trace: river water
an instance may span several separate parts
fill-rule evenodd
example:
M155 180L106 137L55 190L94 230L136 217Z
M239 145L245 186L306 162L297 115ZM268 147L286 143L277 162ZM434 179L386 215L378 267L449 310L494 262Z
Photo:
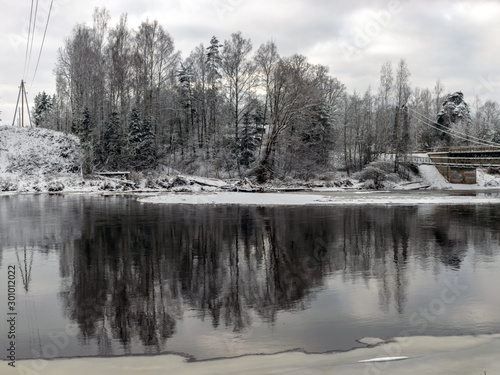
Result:
M66 195L0 195L0 275L5 286L9 267L16 269L16 349L18 358L131 355L176 352L203 359L300 349L310 352L345 350L363 345L355 340L363 338L426 335L440 336L499 332L500 320L500 205L336 206L255 207L235 206L158 205L139 203L134 198ZM0 318L7 321L7 286L0 290ZM1 324L0 347L9 346L7 326Z

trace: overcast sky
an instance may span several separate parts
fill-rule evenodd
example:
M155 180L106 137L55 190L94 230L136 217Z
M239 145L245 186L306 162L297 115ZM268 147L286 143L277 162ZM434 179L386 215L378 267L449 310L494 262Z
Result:
M43 90L52 95L55 91L55 79L53 73L58 51L77 23L91 24L94 8L106 6L112 18L109 25L114 26L122 13L127 13L130 27L136 27L141 21L157 19L174 38L177 49L186 57L194 47L202 43L206 46L214 34L222 41L229 38L232 32L241 31L244 37L251 39L255 48L271 39L275 41L282 56L299 53L308 57L311 62L328 65L331 74L344 83L350 92L356 90L362 93L371 87L374 92L378 88L380 68L384 62L391 61L394 67L401 58L405 59L410 70L412 87L433 88L439 77L447 92L462 91L470 105L477 94L483 101L490 99L500 101L500 40L500 1L406 0L212 0L55 0L37 73L33 80L34 72L51 0L39 0L33 47L29 66L25 75L25 59L31 4L29 0L10 1L0 0L3 4L0 19L0 107L2 124L11 124L21 79L25 79L31 107L35 95Z

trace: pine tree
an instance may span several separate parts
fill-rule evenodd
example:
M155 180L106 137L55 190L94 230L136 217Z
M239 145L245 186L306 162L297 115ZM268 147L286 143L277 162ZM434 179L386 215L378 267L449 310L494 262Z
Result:
M468 104L464 101L462 92L456 92L447 96L447 98L443 103L441 109L438 115L437 122L444 131L440 134L441 145L445 146L449 146L453 144L457 145L462 145L468 142L460 137L466 138L470 134L472 121ZM452 135L454 131L459 135L456 138L452 139Z
M258 110L252 113L246 111L243 116L242 126L239 137L240 159L240 165L250 168L251 164L255 161L257 157L256 152L262 140L263 130L263 116L262 111Z
M87 174L92 171L93 163L92 164L93 156L93 148L92 133L94 128L94 124L91 118L89 109L85 107L80 118L74 119L72 125L72 132L79 137L81 146L83 151L82 170L83 174Z
M48 120L50 115L53 108L53 102L52 98L43 91L35 96L34 101L34 121L36 127L47 127L46 123Z
M104 125L104 133L101 142L101 153L100 157L102 165L106 168L112 170L116 170L120 168L122 164L122 132L118 112L112 111Z
M152 168L156 166L157 156L155 136L152 127L151 123L148 119L142 120L140 119L140 115L137 109L133 109L131 115L128 134L128 140L130 159L130 166L136 169Z
M220 69L221 63L220 51L219 50L222 46L216 36L213 36L210 42L210 46L207 49L206 57L207 75L207 79L208 87L206 99L207 101L207 115L208 125L206 135L206 142L207 146L212 142L214 151L216 150L220 140L218 135L219 131L217 125L219 101L218 97L219 95L219 88L221 77Z

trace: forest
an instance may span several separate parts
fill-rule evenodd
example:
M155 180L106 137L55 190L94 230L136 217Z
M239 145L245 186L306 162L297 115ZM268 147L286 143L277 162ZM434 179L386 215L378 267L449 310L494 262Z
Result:
M107 170L152 170L161 164L187 173L222 178L252 177L261 182L277 179L312 179L340 170L350 175L378 161L381 155L394 154L390 172L401 172L405 167L405 157L408 153L452 145L489 144L500 140L500 108L497 102L476 100L469 107L460 91L448 93L439 78L433 88L412 87L410 70L405 59L395 62L387 61L380 69L380 81L377 89L368 88L364 93L350 92L340 80L332 75L327 66L313 64L303 55L280 56L276 42L270 41L256 47L238 31L223 41L216 36L207 36L206 44L200 43L184 59L166 28L155 21L146 20L135 29L129 27L126 14L122 15L116 25L110 25L110 13L104 8L95 10L93 25L77 24L60 48L55 69L56 93L52 95L42 92L36 95L33 108L35 125L78 135L84 154L83 173Z

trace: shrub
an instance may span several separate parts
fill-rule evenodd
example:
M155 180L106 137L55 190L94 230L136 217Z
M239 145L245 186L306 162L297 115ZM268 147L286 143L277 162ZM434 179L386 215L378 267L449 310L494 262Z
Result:
M391 162L381 161L374 161L366 166L362 171L357 174L357 178L362 182L365 182L364 187L371 189L379 189L384 188L384 182L389 181L394 182L398 180L398 175L393 172L393 165Z

